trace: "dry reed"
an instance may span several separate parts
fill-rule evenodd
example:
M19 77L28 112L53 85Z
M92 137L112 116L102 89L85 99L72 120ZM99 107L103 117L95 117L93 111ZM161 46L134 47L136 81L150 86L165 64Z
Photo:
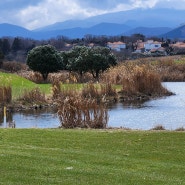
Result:
M103 81L108 81L113 84L122 84L122 92L127 94L128 95L135 95L139 93L147 95L151 95L158 96L167 95L169 92L162 86L161 82L160 75L155 71L153 66L149 64L143 64L140 60L140 64L138 61L138 63L130 62L121 64L118 66L107 71L104 75Z
M101 102L99 105L95 99L89 99L85 98L85 99L79 96L75 96L73 97L66 97L66 99L65 100L61 99L58 101L59 106L58 107L58 115L61 123L61 127L66 128L78 128L76 127L83 128L106 128L108 120L108 115L107 110Z
M22 97L19 98L19 100L21 100L25 102L26 103L45 103L46 101L45 94L42 92L41 92L39 88L35 88L35 89L30 90L32 91L25 90L22 96Z
M9 86L0 86L0 103L11 103L12 99L12 88Z

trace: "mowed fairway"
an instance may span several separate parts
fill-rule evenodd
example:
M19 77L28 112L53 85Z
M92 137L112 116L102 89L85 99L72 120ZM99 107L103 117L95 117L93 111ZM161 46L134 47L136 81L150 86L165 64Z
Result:
M5 185L50 185L54 184L63 185L68 184L73 185L77 184L84 185L90 184L91 185L126 185L185 185L185 132L155 131L134 131L112 130L85 130L77 129L73 130L55 129L0 129L0 184Z

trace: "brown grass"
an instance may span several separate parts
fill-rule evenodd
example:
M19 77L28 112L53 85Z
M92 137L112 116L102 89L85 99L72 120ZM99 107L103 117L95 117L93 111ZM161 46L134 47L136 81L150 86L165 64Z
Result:
M89 83L85 85L84 86L82 90L81 94L83 98L91 98L100 99L101 98L101 94L99 90L98 91L98 87L96 84L96 87L93 83Z
M103 81L109 81L110 83L117 84L122 84L122 92L127 94L128 95L145 94L145 95L154 96L160 96L165 95L169 93L161 84L161 82L160 75L155 71L154 67L150 64L146 64L139 61L138 63L134 62L123 63L109 70L104 74Z
M0 86L0 104L3 103L11 103L12 99L12 88L9 86Z
M27 69L27 65L23 63L14 61L5 61L7 62L3 62L3 64L1 68L2 68L2 70L10 72L16 72Z
M19 100L23 101L25 103L32 103L30 104L37 103L45 103L46 101L45 94L41 92L39 88L36 88L30 91L26 90L25 90L22 96L22 97L19 98Z
M58 107L58 115L61 123L61 127L66 128L77 128L75 127L84 128L106 128L106 127L108 120L108 115L107 110L102 103L99 103L99 105L95 99L91 99L83 98L80 96L75 96L73 97L66 97L66 99L65 100L61 99L58 101L59 106Z

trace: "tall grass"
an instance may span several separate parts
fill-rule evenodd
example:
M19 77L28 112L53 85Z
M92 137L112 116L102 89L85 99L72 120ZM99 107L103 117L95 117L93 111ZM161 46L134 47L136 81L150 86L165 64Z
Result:
M22 101L25 103L33 103L31 104L36 103L44 103L46 102L45 93L41 92L42 91L38 88L34 88L36 89L33 89L29 91L30 90L25 90L23 95L18 99Z
M12 99L12 88L9 86L0 86L0 104L5 103L11 103Z
M123 85L122 86L122 92L127 94L130 95L135 95L139 93L151 96L160 96L170 94L162 85L160 75L155 71L153 66L149 64L137 63L127 62L129 63L124 63L119 65L119 66L112 68L105 73L103 79L101 80L105 81L105 82L109 80L110 83L119 84Z
M58 108L58 115L61 123L61 127L66 128L74 128L78 127L83 128L106 128L108 120L108 112L105 105L102 100L103 100L103 95L101 89L99 85L90 83L83 86L82 90L80 91L76 89L65 88L61 88L61 86L60 82L55 82L57 83L53 83L53 98L57 98ZM104 93L106 93L105 90L104 88Z
M59 106L58 107L58 114L61 124L62 128L74 128L78 127L83 128L106 128L106 127L108 120L108 115L107 110L102 103L96 103L98 102L94 99L89 99L85 98L85 99L79 96L76 96L72 97L66 97L66 99L65 100L61 99L58 101Z

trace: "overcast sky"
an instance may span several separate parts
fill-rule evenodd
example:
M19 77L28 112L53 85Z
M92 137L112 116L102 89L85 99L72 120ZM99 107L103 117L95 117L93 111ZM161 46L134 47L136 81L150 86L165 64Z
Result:
M0 0L0 23L9 23L19 25L25 27L29 29L33 29L37 28L57 22L60 22L71 19L80 19L101 14L106 13L120 11L128 10L136 8L166 8L185 9L185 0Z

